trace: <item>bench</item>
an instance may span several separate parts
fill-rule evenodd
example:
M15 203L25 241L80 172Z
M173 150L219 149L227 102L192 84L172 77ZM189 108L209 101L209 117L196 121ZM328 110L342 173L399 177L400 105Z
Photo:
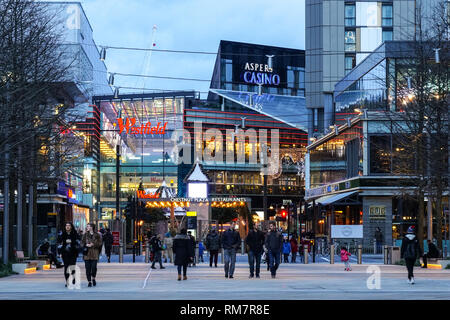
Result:
M25 261L30 259L30 257L26 257L24 256L24 252L22 251L16 251L15 254L15 256L17 260L17 262L22 263L20 262L25 262Z

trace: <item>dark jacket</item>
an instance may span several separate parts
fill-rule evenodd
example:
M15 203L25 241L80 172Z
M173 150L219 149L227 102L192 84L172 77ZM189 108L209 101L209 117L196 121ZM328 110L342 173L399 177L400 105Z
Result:
M406 259L416 259L420 256L422 255L420 250L419 243L415 235L413 234L407 234L404 238L402 242L401 251L401 258Z
M382 243L383 239L383 237L382 232L377 230L375 233L375 238L376 242L381 243Z
M110 247L112 247L113 243L113 236L111 232L106 232L103 237L103 241L105 246L105 248Z
M100 253L102 245L102 241L101 234L97 232L93 232L92 236L90 232L86 232L83 236L82 241L82 247L87 246L85 245L89 243L93 243L93 247L88 247L87 255L83 255L83 259L86 260L98 260L99 258Z
M248 246L248 250L256 253L260 253L263 251L263 247L265 240L264 234L263 232L259 230L255 231L256 230L250 230L245 240L245 244Z
M157 252L162 250L162 244L161 240L160 240L155 236L153 236L150 241L151 248L152 252Z
M427 257L430 258L439 258L440 254L439 250L437 248L434 244L435 243L430 243L428 244L428 248Z
M282 251L283 243L283 236L277 231L269 231L267 235L265 241L265 245L266 249L272 252L279 253Z
M193 252L192 247L192 242L189 236L187 235L178 234L174 237L173 242L173 252L175 256L174 263L176 265L185 265L191 262L191 258L193 257L192 252Z
M223 249L238 249L241 241L239 233L234 230L230 228L222 234L221 242Z
M210 251L212 250L215 251L220 249L220 238L217 232L212 232L207 235L205 242L206 249Z
M298 251L298 244L297 240L293 237L294 238L291 238L290 242L291 248L291 252L293 253L297 253Z
M80 248L80 243L79 238L77 233L74 230L69 234L65 231L60 232L57 239L58 245L58 253L60 253L65 264L72 265L76 264L76 260L78 256ZM70 239L72 243L68 244L66 240Z
M191 243L192 256L195 256L196 242L195 237L191 235L188 237L190 237Z

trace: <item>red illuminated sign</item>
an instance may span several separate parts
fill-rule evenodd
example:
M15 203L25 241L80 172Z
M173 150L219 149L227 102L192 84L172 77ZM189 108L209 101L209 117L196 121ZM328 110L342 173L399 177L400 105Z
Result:
M145 193L145 191L138 190L137 193L137 197L143 199L154 199L159 198L159 195L155 193Z
M125 130L127 134L157 134L162 135L166 133L166 127L168 122L165 122L163 126L161 126L161 122L157 122L156 126L151 126L151 122L147 122L145 125L143 124L139 127L135 126L136 122L136 118L125 118L125 121L121 118L117 118L117 122L119 126L119 135Z

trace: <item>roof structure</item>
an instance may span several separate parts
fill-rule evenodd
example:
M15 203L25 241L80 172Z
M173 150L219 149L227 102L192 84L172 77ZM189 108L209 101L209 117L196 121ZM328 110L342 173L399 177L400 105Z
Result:
M199 161L197 160L192 168L184 180L184 182L209 182L210 180L203 170L201 165Z

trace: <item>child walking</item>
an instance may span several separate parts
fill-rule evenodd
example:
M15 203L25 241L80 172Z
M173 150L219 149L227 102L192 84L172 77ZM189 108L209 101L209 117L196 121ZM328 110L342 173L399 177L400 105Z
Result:
M341 256L341 262L342 260L345 264L345 271L351 271L351 268L349 262L349 256L351 256L351 255L344 246L341 250L340 254Z

